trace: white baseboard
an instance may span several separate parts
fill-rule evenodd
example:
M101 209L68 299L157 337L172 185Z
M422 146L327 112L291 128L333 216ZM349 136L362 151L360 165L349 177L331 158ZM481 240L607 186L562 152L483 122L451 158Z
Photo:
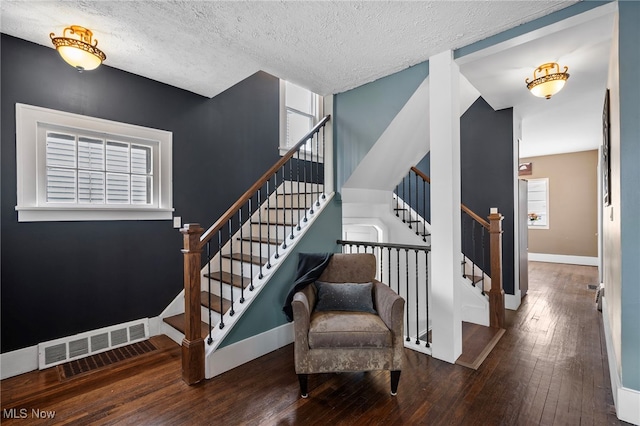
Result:
M613 343L611 330L609 321L606 296L602 298L603 312L602 311L607 353L611 382L612 391L618 419L640 426L640 392L635 390L623 387L621 382L621 378L618 372L617 358L613 348Z
M552 254L538 253L528 253L528 261L534 261L556 263L572 264L590 266L598 266L598 257L583 256L565 255Z
M505 308L511 310L517 310L521 304L521 300L522 298L520 289L518 289L515 295L507 294L505 292Z
M275 350L294 342L294 323L288 323L283 325L251 337L217 350L206 359L205 364L205 375L207 379L214 377Z
M10 352L0 354L0 378L1 380L38 369L38 345L24 348Z

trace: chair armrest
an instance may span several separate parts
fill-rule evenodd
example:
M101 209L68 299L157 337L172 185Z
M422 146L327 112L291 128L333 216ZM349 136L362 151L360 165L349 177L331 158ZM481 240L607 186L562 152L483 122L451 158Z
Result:
M394 333L395 337L403 337L404 322L403 319L405 300L385 284L377 281L374 281L374 296L378 314L388 328Z
M296 337L300 331L300 333L308 334L311 312L315 304L315 293L312 283L302 290L296 293L293 298L292 303L294 326Z

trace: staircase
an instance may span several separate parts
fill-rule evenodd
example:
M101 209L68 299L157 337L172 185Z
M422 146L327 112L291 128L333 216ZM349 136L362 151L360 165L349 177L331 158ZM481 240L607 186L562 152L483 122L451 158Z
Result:
M193 385L206 377L212 377L212 355L260 292L267 287L272 276L332 198L332 194L325 194L324 184L325 126L331 117L326 116L241 196L218 220L205 231L199 224L187 224L180 230L184 239L184 289L162 313L161 331L182 346L182 365L183 381Z
M484 302L489 304L489 322L494 327L503 328L504 320L504 293L501 287L502 262L501 249L501 222L502 216L495 212L490 215L491 223L472 211L465 205L461 204L462 249L461 274L466 287L473 292L464 296L472 311L474 303L471 299L475 297L481 297ZM429 192L430 178L414 166L396 187L393 196L392 207L396 216L426 242L430 243L430 225L426 218L429 212L430 200ZM476 316L467 310L463 310L463 316L467 315L466 321L484 324L485 320L480 320L482 313ZM491 274L496 277L494 286L492 283Z
M303 227L308 226L326 202L326 196L323 192L323 185L314 185L314 193L310 188L311 184L306 184L307 188L297 192L297 182L284 181L242 225L220 250L217 246L218 242L214 241L213 247L208 246L210 252L213 248L217 252L207 254L208 261L201 270L201 289L200 293L201 319L201 337L207 340L207 345L219 344L226 333L216 331L225 329L231 318L236 315L238 304L243 305L258 292L265 283L275 263L281 260L298 241L296 237ZM163 322L171 328L164 326L163 331L180 345L184 337L186 327L185 312L163 317ZM184 304L184 294L177 297L177 305Z

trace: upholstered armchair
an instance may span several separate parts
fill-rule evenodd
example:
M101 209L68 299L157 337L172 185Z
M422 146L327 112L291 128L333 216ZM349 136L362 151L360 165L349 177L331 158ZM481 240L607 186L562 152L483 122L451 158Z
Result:
M294 351L295 369L299 379L302 398L308 397L308 374L334 372L352 372L382 370L390 370L391 394L396 395L404 356L403 331L403 316L405 301L386 285L376 280L376 260L373 254L334 254L318 279L293 295L292 303L295 334Z

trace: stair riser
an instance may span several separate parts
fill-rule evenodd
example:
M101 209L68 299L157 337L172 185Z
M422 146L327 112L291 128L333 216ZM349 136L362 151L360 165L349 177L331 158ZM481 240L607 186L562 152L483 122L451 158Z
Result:
M262 225L254 224L251 225L251 232L253 237L257 238L261 235L265 239L268 234L271 238L275 238L282 239L286 235L291 235L291 226L268 225L264 222ZM247 232L243 236L249 236ZM294 225L294 231L296 226Z
M305 192L310 192L312 191L317 192L319 187L321 193L323 190L323 184L318 185L314 183L313 184L309 183L301 183L289 181L285 181L278 189L278 193Z
M226 258L222 258L222 271L230 272L236 275L247 277L255 276L259 273L260 265L253 264L248 262L241 262L237 260L233 260ZM239 245L236 249L234 244L234 250L239 253L240 251ZM216 265L214 269L219 270L219 265Z
M313 203L317 200L319 194L302 194L299 196L296 194L285 194L287 195L280 194L277 198L277 207L280 208L298 208L298 207L307 209L311 208ZM270 206L272 207L276 207L275 202L272 202Z
M208 318L208 310L205 306L201 305L201 321L207 323L207 325L209 321ZM211 312L212 316L212 325L215 327L219 322L221 317L219 313L213 311ZM212 296L212 301L213 299L213 294Z
M305 211L296 209L293 210L289 209L282 210L280 209L276 210L272 209L268 210L267 209L263 209L261 221L264 222L268 220L272 222L285 221L289 223L293 222L297 224L299 218L301 221L304 216ZM253 220L257 221L257 217Z
M241 289L226 283L222 283L222 297L231 300L232 298L231 293L233 290L233 300L238 301L241 297ZM210 291L212 295L220 296L220 282L215 280L211 280L211 287ZM202 276L201 286L202 291L209 291L208 284L208 278ZM248 286L244 289L245 293L249 291Z
M243 241L243 252L247 254L252 254L255 256L259 256L264 258L268 258L275 254L276 245L273 245L255 242ZM239 245L238 248L233 250L239 251ZM262 251L260 253L260 247ZM234 247L236 246L234 243ZM281 248L278 249L281 250Z

